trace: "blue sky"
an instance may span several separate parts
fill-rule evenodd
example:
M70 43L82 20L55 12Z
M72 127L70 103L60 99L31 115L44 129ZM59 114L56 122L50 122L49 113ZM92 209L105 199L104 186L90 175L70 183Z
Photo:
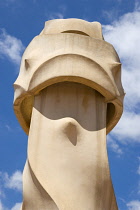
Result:
M140 210L140 121L140 46L140 2L133 0L74 0L50 0L0 0L0 70L1 74L0 91L0 176L0 210L18 210L22 201L22 173L26 158L27 136L21 128L17 120L13 111L13 97L14 91L12 85L16 79L18 74L21 56L24 50L34 36L38 35L44 27L45 21L56 18L77 18L84 19L88 21L99 21L103 26L103 32L105 40L113 44L119 55L122 63L122 78L123 84L126 94L124 106L124 113L119 123L108 136L108 151L111 174L118 204L120 210Z

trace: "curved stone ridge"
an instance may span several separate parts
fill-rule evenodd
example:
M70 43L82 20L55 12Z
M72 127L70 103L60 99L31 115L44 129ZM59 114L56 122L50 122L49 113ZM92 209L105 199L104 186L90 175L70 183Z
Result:
M91 23L80 19L61 19L57 20L47 21L43 30L40 35L34 38L26 49L22 58L20 72L18 77L14 84L15 90L14 109L17 117L24 131L28 134L30 125L31 115L34 97L36 95L43 89L53 84L60 82L66 82L64 81L79 83L86 85L98 91L105 97L105 101L108 103L107 114L107 133L114 127L120 118L122 113L124 91L121 84L121 65L117 54L112 45L111 45L103 40L102 32L100 23L96 22Z
M101 25L99 22L88 22L84 20L71 18L72 19L59 19L47 21L45 24L45 26L41 34L46 34L46 35L50 34L67 33L65 32L71 33L75 33L89 36L95 38L103 40Z

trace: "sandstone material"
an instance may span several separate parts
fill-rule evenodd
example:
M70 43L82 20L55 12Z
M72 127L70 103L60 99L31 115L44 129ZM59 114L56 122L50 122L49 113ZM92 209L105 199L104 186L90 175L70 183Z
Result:
M20 73L14 85L15 89L14 108L17 117L24 131L29 135L28 142L28 156L23 175L23 199L22 210L59 210L116 210L118 209L110 175L106 144L106 135L116 124L120 118L123 110L123 102L124 92L121 83L121 66L119 58L112 45L104 41L102 34L100 23L96 22L90 23L86 21L77 19L60 19L56 20L47 21L44 28L40 34L34 38L24 52L21 63Z
M38 94L44 88L56 83L65 81L81 83L95 89L103 95L108 105L107 118L107 133L116 125L122 113L122 103L124 95L123 89L121 83L121 65L117 54L112 45L111 45L103 40L100 23L94 22L90 23L83 20L73 19L60 20L53 20L46 22L45 27L41 34L33 39L25 51L21 63L20 73L14 85L15 89L14 109L18 119L25 132L28 134L30 125L34 96Z
M34 209L63 210L116 210L117 206L109 173L109 168L106 147L106 104L102 95L96 91L86 86L79 84L63 83L59 83L54 85L50 86L45 89L37 96L35 98L29 135L28 150L28 167L24 173L24 198L23 202L26 210ZM28 181L29 174L32 174L32 178Z

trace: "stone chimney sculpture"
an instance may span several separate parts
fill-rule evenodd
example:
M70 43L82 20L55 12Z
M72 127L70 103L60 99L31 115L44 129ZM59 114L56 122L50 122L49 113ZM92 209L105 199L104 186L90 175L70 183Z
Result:
M106 134L110 132L121 117L123 109L123 102L124 92L121 83L121 64L118 56L112 45L104 41L100 23L96 22L89 22L78 19L56 19L47 21L43 30L39 35L34 38L24 52L21 63L20 73L14 85L15 89L14 109L17 117L24 131L29 135L28 142L28 155L23 174L23 199L22 210L116 210L118 209L110 175L106 143Z

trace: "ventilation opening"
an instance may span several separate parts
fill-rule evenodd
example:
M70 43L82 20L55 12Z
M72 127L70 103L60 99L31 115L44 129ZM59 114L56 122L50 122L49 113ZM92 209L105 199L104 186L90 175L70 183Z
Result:
M90 36L89 35L81 31L73 30L69 30L61 32L64 33L71 33L78 34L86 36Z
M115 107L113 103L108 103L107 106L107 127L109 123L110 124L111 121L115 113Z

